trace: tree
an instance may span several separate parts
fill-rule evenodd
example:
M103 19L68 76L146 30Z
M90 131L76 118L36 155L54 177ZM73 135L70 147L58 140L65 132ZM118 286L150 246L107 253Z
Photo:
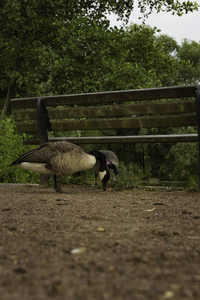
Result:
M153 10L157 10L155 11L159 12L163 11L170 12L173 14L176 14L180 16L184 14L185 13L191 12L195 10L198 10L199 5L195 2L189 1L183 1L182 3L178 0L138 0L138 6L143 14L144 18L148 17L148 15L152 13Z
M134 1L123 0L119 1L115 0L104 1L80 0L63 0L55 1L51 0L41 1L34 0L30 1L24 0L15 0L9 1L5 0L1 0L0 7L0 65L2 72L2 76L0 82L1 94L3 98L7 94L2 113L2 117L9 113L10 99L16 95L24 96L22 92L26 84L32 85L31 79L34 79L32 75L35 71L35 80L39 80L42 74L36 73L39 69L45 75L49 71L47 65L38 67L41 62L43 54L51 60L55 59L57 54L54 50L63 44L55 44L62 41L59 37L63 30L70 27L72 21L80 17L85 17L106 29L108 28L109 23L106 17L107 13L112 12L116 13L120 18L127 20L134 6ZM198 10L198 5L194 2L189 1L181 3L178 1L172 0L168 1L145 0L137 2L139 8L145 17L154 9L159 11L164 9L180 15L189 11ZM149 8L149 12L147 14L147 8ZM34 95L34 88L32 92ZM25 96L33 95L31 94Z
M12 1L2 0L0 6L1 10L0 17L0 54L1 52L0 66L3 71L3 76L0 85L3 90L7 90L6 100L2 114L5 115L9 112L9 104L10 98L14 96L19 88L27 81L27 74L33 72L39 62L39 58L42 49L53 49L58 35L62 30L62 28L66 28L70 27L71 21L81 15L89 15L91 20L95 20L100 24L108 24L104 16L106 10L113 10L121 15L124 15L123 11L129 13L129 1L122 1L119 7L115 1L108 1L99 3L99 1L70 1L62 0L58 1L48 0L44 2L35 0L31 1L22 0L14 0Z
M181 46L178 48L177 59L183 62L182 67L180 70L180 78L184 84L199 84L200 82L200 43L198 43L194 41L189 41L185 39Z
M127 29L126 34L124 41L125 45L126 45L127 59L130 63L134 62L140 66L140 73L138 73L140 77L140 87L146 87L165 86L176 85L178 80L178 71L180 62L177 61L174 54L177 50L178 46L175 40L172 38L164 35L156 36L156 29L148 26L142 25L138 25L134 24ZM145 71L140 75L142 69Z

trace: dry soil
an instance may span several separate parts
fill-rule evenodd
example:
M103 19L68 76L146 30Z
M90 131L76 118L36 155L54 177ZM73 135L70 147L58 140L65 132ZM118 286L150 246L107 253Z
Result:
M64 186L64 190L70 194L56 194L52 188L45 188L35 185L6 185L0 184L0 300L41 300L48 299L65 300L143 300L147 299L158 300L172 299L177 300L200 299L200 193L184 191L160 191L139 189L114 192L111 188L106 191L89 186Z

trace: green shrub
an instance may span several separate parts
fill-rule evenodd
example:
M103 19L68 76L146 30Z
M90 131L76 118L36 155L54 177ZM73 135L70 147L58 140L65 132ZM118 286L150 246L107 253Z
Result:
M25 152L29 150L33 147L23 145L23 136L16 133L16 126L14 121L12 117L7 117L6 119L0 120L0 182L9 183L39 183L39 174L33 173L34 172L24 170L20 168L10 167L6 167L14 161L21 155Z
M132 164L131 164L127 167L123 164L125 163L119 163L118 169L119 175L118 175L113 178L111 178L111 182L113 189L117 191L117 190L121 190L130 189L135 187L135 183L133 178L134 174L134 169Z
M172 161L173 159L174 163L174 166L170 173L171 180L181 181L185 181L191 183L192 183L193 186L197 186L198 174L198 144L196 143L177 143L177 144L173 146L170 150L168 159Z

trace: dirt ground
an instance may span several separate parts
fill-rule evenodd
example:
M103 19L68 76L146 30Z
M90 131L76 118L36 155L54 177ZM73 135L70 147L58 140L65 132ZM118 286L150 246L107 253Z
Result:
M6 185L0 184L0 300L41 300L45 299L68 300L143 300L147 299L160 300L173 299L177 300L200 299L200 192L152 190L137 189L117 192L110 189L104 192L91 186L64 186L64 190L70 194L56 194L53 189L27 185Z

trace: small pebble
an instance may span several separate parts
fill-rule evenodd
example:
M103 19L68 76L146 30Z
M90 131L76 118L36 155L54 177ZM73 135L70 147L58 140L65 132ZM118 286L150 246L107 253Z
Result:
M62 199L58 198L60 199L56 199L56 201L69 201L69 199Z
M82 248L84 247L80 248L76 248L71 250L70 252L73 254L78 254L82 253L86 251L86 248Z

